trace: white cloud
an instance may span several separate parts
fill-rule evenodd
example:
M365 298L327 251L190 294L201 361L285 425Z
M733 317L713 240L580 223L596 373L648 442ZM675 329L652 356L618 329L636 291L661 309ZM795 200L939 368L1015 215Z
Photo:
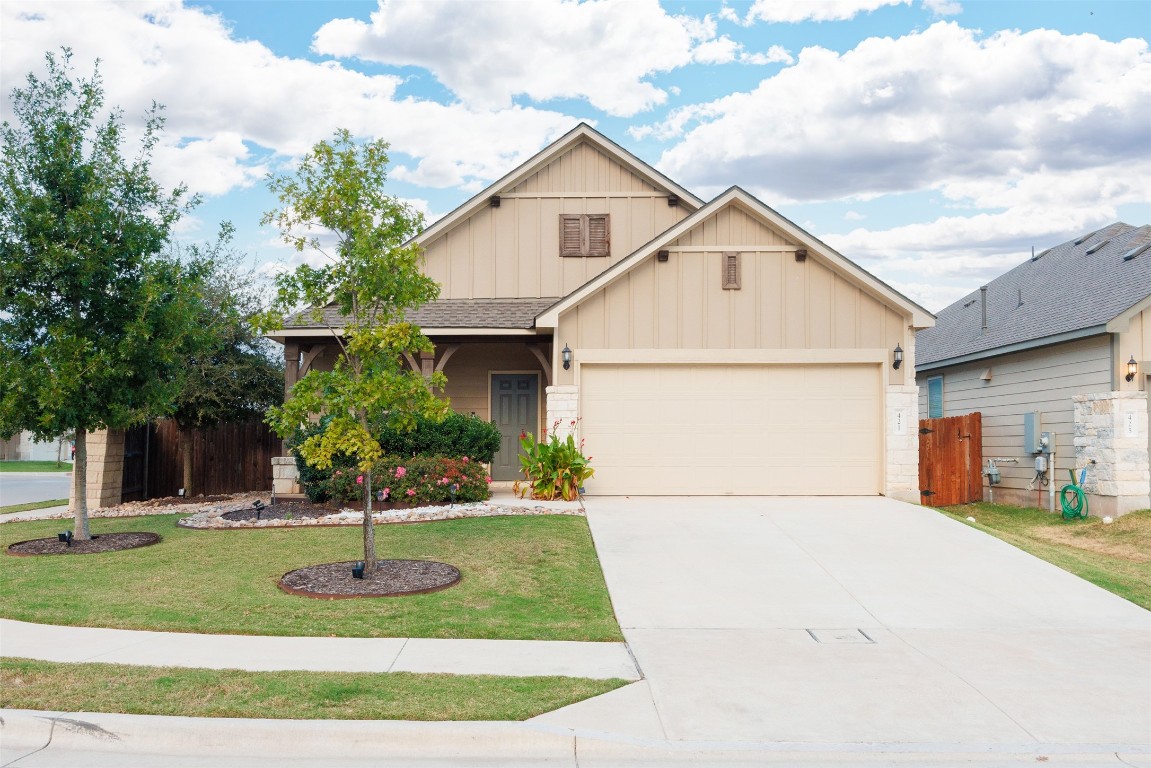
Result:
M863 214L853 210L849 210L844 215L844 219L851 221L857 221L862 220L866 218Z
M748 12L744 24L750 24L757 21L796 23L808 21L840 21L849 20L862 13L869 13L886 6L901 5L910 5L912 0L756 0ZM940 0L928 0L936 3Z
M322 26L313 39L314 51L342 58L352 57L394 65L412 65L427 68L448 88L468 105L483 109L505 108L520 94L537 101L565 98L586 99L591 105L612 115L629 116L665 103L668 92L649 81L652 76L696 62L717 63L738 59L740 45L725 38L715 39L715 21L710 17L671 16L655 0L536 0L530 3L505 2L463 3L446 0L382 0L369 22L348 18L334 20Z
M796 64L761 82L755 90L673 110L661 123L637 128L632 135L682 139L665 153L658 165L672 177L705 193L738 182L773 200L817 200L954 186L956 198L970 195L970 184L983 186L982 198L1041 172L1054 181L1075 170L1105 171L1118 186L1137 187L1146 176L1147 148L1151 143L1151 60L1145 40L1104 41L1092 35L1064 35L1056 31L1001 32L984 39L952 22L939 22L924 31L896 39L871 37L843 55L819 47L803 49Z
M962 5L955 0L923 0L923 6L937 16L955 15L962 12Z
M164 144L156 150L155 175L169 187L184 179L192 191L215 195L248 185L322 139L329 138L336 127L346 127L359 137L388 139L394 148L436 168L437 183L444 186L494 179L576 124L573 118L556 112L520 107L491 111L396 96L401 79L390 75L368 75L345 68L336 62L319 63L277 56L260 42L237 40L220 17L174 0L142 0L124 4L93 0L48 3L7 0L0 5L0 79L6 84L22 84L28 71L42 72L44 51L71 46L78 75L90 76L93 60L100 58L107 104L123 106L128 132L138 131L146 107L154 100L167 105ZM10 117L10 103L4 102L4 116Z

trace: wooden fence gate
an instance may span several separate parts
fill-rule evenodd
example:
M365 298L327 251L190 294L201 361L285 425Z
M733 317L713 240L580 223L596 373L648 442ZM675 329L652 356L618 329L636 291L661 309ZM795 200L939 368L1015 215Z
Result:
M965 415L921 420L919 432L920 460L920 491L922 504L939 507L979 501L983 499L981 413L976 412Z

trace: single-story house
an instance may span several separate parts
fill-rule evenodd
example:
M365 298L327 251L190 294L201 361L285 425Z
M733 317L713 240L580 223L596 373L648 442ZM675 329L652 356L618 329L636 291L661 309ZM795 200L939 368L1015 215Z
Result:
M1148 459L1148 377L1151 361L1151 227L1116 223L1043 251L940 312L935 326L917 333L916 377L920 388L919 411L925 418L981 412L984 459L994 459L1003 481L993 489L995 501L1032 505L1048 503L1048 489L1034 482L1036 457L1051 458L1037 448L1044 432L1050 436L1055 458L1047 480L1060 488L1070 480L1067 469L1087 467L1085 489L1092 514L1114 515L1151 506L1151 476ZM985 483L985 497L992 491Z
M932 326L934 316L737 186L706 203L583 123L424 231L417 239L424 251L426 272L442 286L440 298L409 315L437 345L434 355L409 362L416 371L444 371L453 409L497 422L505 438L492 470L496 480L518 478L518 437L521 431L577 431L597 473L586 485L588 494L883 494L918 502L917 391L914 379L915 331ZM284 344L288 387L309 370L330 366L338 350L330 335L341 319L331 310L322 323L298 318L273 337Z

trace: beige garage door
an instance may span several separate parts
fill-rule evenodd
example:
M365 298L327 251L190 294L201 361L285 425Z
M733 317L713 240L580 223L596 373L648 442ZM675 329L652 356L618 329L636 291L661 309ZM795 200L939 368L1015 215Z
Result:
M580 368L581 432L597 475L586 484L588 494L685 495L757 494L776 495L871 495L879 493L882 409L879 366L872 365L584 365Z

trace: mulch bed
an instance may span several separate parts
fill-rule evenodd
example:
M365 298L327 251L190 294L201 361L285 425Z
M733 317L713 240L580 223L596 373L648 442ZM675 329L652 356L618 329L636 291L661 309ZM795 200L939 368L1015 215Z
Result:
M219 517L232 521L267 520L281 520L307 518L317 518L335 514L345 509L363 512L363 505L346 503L337 505L319 504L304 500L294 500L292 501L279 501L274 504L264 506L259 510L248 508L227 512ZM418 506L410 503L380 502L373 502L372 508L374 512L397 509L412 509ZM421 507L435 506L450 506L450 502L420 504Z
M160 535L148 532L121 532L95 535L87 541L73 540L70 546L54 537L37 539L14 543L6 549L9 554L19 556L54 555L78 555L120 551L148 546L158 543L161 539Z
M376 574L371 578L355 579L352 575L353 561L322 564L290 571L280 580L280 588L289 593L309 597L325 599L398 596L433 592L447 588L459 582L461 575L456 567L441 562L417 560L379 560Z

